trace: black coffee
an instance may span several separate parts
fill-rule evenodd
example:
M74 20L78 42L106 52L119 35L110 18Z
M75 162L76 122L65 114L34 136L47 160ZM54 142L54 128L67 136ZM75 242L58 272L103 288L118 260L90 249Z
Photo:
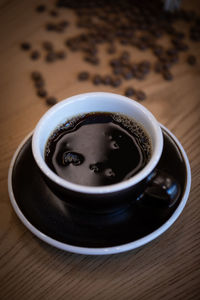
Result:
M47 164L56 174L65 179L74 183L90 186L100 186L118 183L131 177L141 170L145 166L149 160L151 155L151 145L149 137L142 127L142 126L127 116L116 113L95 112L75 117L68 121L53 132L47 143L45 151L45 160Z

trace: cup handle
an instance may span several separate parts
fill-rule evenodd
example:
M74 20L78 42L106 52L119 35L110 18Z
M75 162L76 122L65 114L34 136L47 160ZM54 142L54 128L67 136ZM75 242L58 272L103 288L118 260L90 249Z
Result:
M166 208L166 207L170 208L175 205L180 195L181 191L180 185L175 178L164 171L156 169L148 176L147 181L147 186L144 191L137 199L138 200L142 201L143 204L148 206L160 208Z

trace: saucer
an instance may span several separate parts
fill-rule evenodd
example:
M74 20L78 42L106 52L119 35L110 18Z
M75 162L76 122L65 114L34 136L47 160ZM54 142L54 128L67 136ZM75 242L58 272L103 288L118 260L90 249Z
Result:
M32 136L31 132L19 146L14 155L10 166L8 178L8 189L11 202L14 209L19 218L29 230L39 238L48 243L58 248L75 253L95 255L120 253L126 251L139 247L149 242L157 237L169 228L180 215L187 201L191 184L191 173L188 158L183 148L178 140L168 129L161 125L164 138L164 146L162 155L157 168L173 176L179 183L181 192L175 206L165 212L149 208L147 208L142 218L137 218L137 209L136 204L131 204L127 212L122 214L121 216L113 214L102 217L88 213L81 215L79 211L70 207L56 196L53 193L48 187L42 178L33 158L31 146ZM152 218L156 218L158 225L152 225ZM141 228L140 232L137 228Z

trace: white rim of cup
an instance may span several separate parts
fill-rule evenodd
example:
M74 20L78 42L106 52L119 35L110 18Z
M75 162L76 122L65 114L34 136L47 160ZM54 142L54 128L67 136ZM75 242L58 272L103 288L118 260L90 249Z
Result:
M76 192L88 194L107 194L121 191L133 186L147 177L156 166L161 156L163 148L163 138L161 129L159 124L151 112L142 105L135 101L124 96L112 93L100 92L93 92L81 94L67 98L55 105L51 108L43 115L39 121L36 126L33 134L32 145L32 150L34 158L38 166L45 175L52 181L66 189ZM49 168L45 162L41 154L39 142L40 129L43 124L54 114L57 109L61 109L70 102L74 102L83 98L89 97L95 98L97 95L102 97L117 98L130 103L135 107L140 110L151 123L156 138L157 142L153 151L151 158L145 167L138 173L129 179L115 184L104 186L86 186L67 181L60 177Z

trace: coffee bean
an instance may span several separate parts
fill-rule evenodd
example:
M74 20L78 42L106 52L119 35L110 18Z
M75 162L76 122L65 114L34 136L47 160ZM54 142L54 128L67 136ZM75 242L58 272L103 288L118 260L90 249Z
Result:
M83 81L90 79L89 78L89 73L87 71L83 71L79 73L78 76L78 80Z
M200 27L197 23L196 25L191 27L190 30L190 39L195 42L199 42L200 40Z
M107 52L108 54L112 54L116 53L116 47L114 45L110 45L107 49Z
M93 84L98 85L102 83L102 79L100 75L95 75L92 80Z
M119 59L113 59L110 61L110 65L113 67L121 67L121 63Z
M48 54L47 52L46 59L45 57L46 62L54 62L56 60L57 56L55 52L49 52Z
M63 28L65 28L69 26L69 22L65 20L62 21L58 24Z
M122 74L122 68L120 67L113 67L113 74L118 75Z
M44 80L38 80L40 81L35 81L35 86L37 89L42 88L43 88L45 84Z
M175 64L173 63L177 63L179 60L178 54L175 54L169 58L169 62Z
M140 70L142 68L146 68L150 69L151 65L151 63L149 61L146 60L142 61L139 65Z
M135 73L137 71L138 71L139 66L137 65L139 64L134 63L129 65L132 72Z
M37 92L37 95L40 97L46 97L47 95L47 91L45 89L41 88L39 88Z
M189 48L190 47L186 44L182 42L181 42L176 45L176 49L180 51L187 51Z
M31 78L35 81L43 80L42 79L42 74L41 73L37 71L33 71L31 74Z
M107 75L102 78L102 83L105 85L110 85L112 83L112 79L111 76Z
M136 91L136 95L135 93L136 98L138 101L142 101L146 99L146 94L142 91L138 90L140 91Z
M35 50L31 52L30 58L33 60L37 60L40 56L40 55L39 51Z
M133 78L133 72L132 74L131 70L127 69L125 70L124 70L122 74L124 78L124 79L128 80Z
M129 44L129 43L128 39L122 39L119 41L121 45L125 45Z
M99 63L99 58L95 56L85 56L84 59L85 61L90 63L94 65L98 65Z
M45 11L46 10L46 6L44 5L39 5L36 7L36 11L39 13L41 13Z
M56 32L60 33L64 32L64 28L59 24L56 24L54 30Z
M138 44L138 49L140 49L142 51L146 50L148 48L147 44L140 42Z
M193 55L189 55L187 58L187 60L188 64L193 65L195 65L197 61L196 62L196 57Z
M53 23L47 23L45 26L46 30L48 31L52 31L56 30L56 25Z
M120 86L122 82L120 78L118 77L114 78L112 78L112 80L111 85L116 88Z
M21 49L26 51L29 50L30 50L31 46L31 44L27 42L23 42L22 44L21 42Z
M176 32L175 35L176 38L180 40L181 40L185 38L185 34L182 32Z
M53 47L54 48L52 43L48 41L44 41L46 42L43 42L42 47L43 45L43 48L47 51L53 51Z
M46 98L46 104L50 106L55 105L57 103L57 99L56 98L51 96L51 97Z
M121 60L129 61L130 59L130 53L127 51L123 51L120 57Z
M135 93L135 89L131 87L127 87L129 88L126 88L125 92L125 96L130 97L132 97Z
M66 52L61 50L56 52L56 57L59 59L65 59L66 57Z
M152 30L152 34L157 38L159 38L163 36L163 32L161 30L157 29L153 31Z
M84 55L82 59L93 65L98 65L100 61L97 55L100 44L105 43L107 54L112 54L116 53L116 44L120 43L129 47L137 48L142 51L148 48L152 50L157 59L153 69L156 72L160 72L165 80L172 80L173 76L169 70L173 65L179 61L179 53L183 51L187 51L189 47L185 42L185 33L176 29L176 22L180 20L182 22L192 22L189 25L189 38L196 42L200 42L200 18L196 13L183 10L178 11L172 14L163 10L162 5L157 3L149 2L147 6L139 2L132 5L129 0L117 1L112 8L108 0L94 1L81 1L79 2L67 0L57 0L54 8L48 9L48 13L53 17L57 17L59 12L56 7L60 8L65 7L74 10L77 17L77 22L80 27L82 32L68 38L66 44L70 51L75 51L80 52ZM113 57L109 63L112 66L111 73L120 77L113 77L109 75L103 76L97 75L93 76L91 80L95 85L100 83L117 87L122 83L122 79L128 79L135 78L139 80L144 80L151 69L151 65L149 61L132 62L129 51L124 51L116 57ZM42 44L43 48L46 52L45 59L49 63L66 57L66 54L63 50L55 51L52 43L47 41ZM66 20L62 20L57 22L47 22L45 26L48 31L53 31L61 34L70 23ZM169 35L173 46L170 48L158 44L156 40L165 34ZM44 88L45 84L43 78L35 79L32 76L36 89ZM36 50L29 54L33 60L40 57L40 53ZM27 50L31 49L30 43L21 43L21 50ZM39 5L35 8L38 12L42 12L46 10L46 5ZM196 58L189 58L189 55L186 59L187 63L192 65L196 63Z
M58 12L54 10L51 10L49 13L51 16L56 17L58 16Z
M151 66L149 61L141 61L143 62L139 63L138 68L139 71L144 75L148 74L150 71L150 66Z
M169 62L164 63L162 65L162 69L165 70L169 70L171 67L171 63Z
M162 74L164 79L169 81L173 80L173 75L167 70L165 70L165 72L164 70Z
M153 51L156 56L159 56L163 54L164 52L164 50L162 46L155 46L154 50Z
M177 54L178 53L177 49L173 48L171 48L166 51L167 55L172 56Z

